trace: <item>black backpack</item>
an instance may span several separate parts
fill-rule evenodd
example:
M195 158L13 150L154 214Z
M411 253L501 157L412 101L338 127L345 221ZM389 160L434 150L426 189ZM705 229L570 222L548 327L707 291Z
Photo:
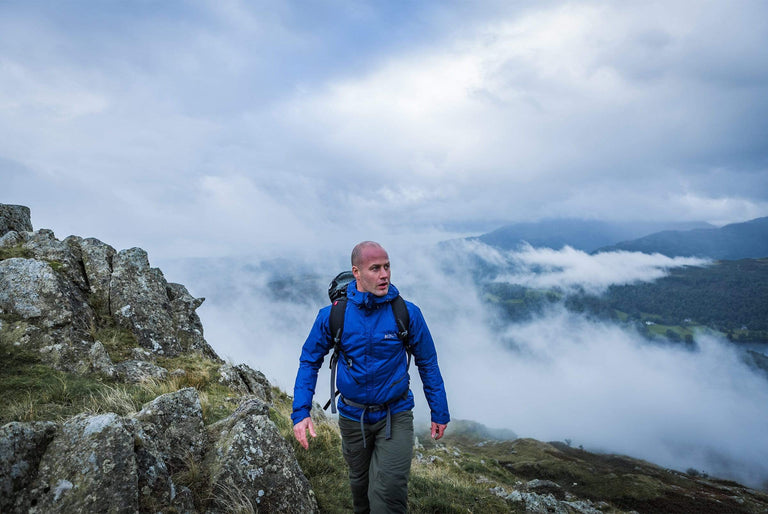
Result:
M332 304L329 320L329 326L333 344L333 352L330 359L331 378L330 383L331 397L322 409L326 410L331 405L332 413L336 414L336 406L334 400L339 393L335 388L336 369L340 354L344 358L344 362L348 367L352 367L352 361L343 352L341 348L341 339L343 333L347 301L346 290L347 286L354 278L352 271L344 271L336 276L331 282L329 286L328 294ZM412 349L409 334L410 318L405 301L399 295L390 302L398 329L398 337L404 345L408 356L407 370L409 369L412 355Z

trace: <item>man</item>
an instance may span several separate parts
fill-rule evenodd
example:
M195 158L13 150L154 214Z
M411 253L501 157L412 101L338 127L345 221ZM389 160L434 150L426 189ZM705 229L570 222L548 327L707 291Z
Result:
M349 474L355 513L407 512L407 484L412 456L413 440L413 395L409 388L408 359L404 344L398 337L399 330L390 303L400 294L390 282L390 264L388 254L377 242L365 241L354 247L351 258L354 279L347 287L347 303L341 344L342 356L338 362L336 386L340 393L338 405L343 454L349 466ZM308 450L307 430L312 437L316 436L313 422L309 416L319 368L332 346L332 339L329 328L330 306L320 310L310 333L303 347L295 385L292 417L295 437ZM432 338L419 308L405 301L410 319L409 340L431 412L431 435L440 440L450 419L445 391Z

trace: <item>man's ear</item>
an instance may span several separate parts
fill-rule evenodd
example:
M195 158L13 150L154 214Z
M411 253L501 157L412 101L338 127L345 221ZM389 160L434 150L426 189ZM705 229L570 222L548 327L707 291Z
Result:
M355 279L358 279L359 277L359 270L356 266L352 266L352 268L351 270Z

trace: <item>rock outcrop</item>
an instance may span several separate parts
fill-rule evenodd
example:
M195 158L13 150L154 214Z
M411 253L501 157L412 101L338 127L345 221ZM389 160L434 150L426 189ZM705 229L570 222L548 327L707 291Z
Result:
M237 492L236 496L259 511L301 514L312 510L315 499L308 482L295 460L291 458L293 451L268 417L268 406L256 398L244 401L232 415L210 427L210 432L213 446L208 455L210 468L215 470L211 478L214 490L225 492ZM224 503L218 503L217 508L224 510L228 509ZM228 496L219 494L219 498Z
M51 422L40 422L26 423L12 422L0 427L0 484L0 512L23 511L23 507L30 501L24 493L37 474L39 465L48 446L56 431L56 424Z
M33 230L31 219L31 213L29 208L25 206L0 204L0 238L10 231L19 232L28 232Z
M131 331L141 346L159 355L175 356L187 351L195 351L210 356L214 354L202 338L202 326L194 312L204 300L191 297L184 286L177 284L168 284L159 269L150 267L146 252L138 247L118 252L114 257L109 287L109 312L119 325Z
M262 512L312 512L317 510L314 496L294 457L292 449L268 418L268 405L255 398L244 400L233 415L206 429L197 392L192 387L161 396L148 403L136 415L121 417L113 413L93 415L80 414L59 425L52 423L11 423L0 429L0 463L4 476L0 506L3 512L153 512L171 509L193 513L196 509L188 487L175 485L171 473L186 468L192 462L206 463L206 468L213 471L209 481L214 500L208 507L209 512L227 512L237 500Z
M270 418L271 385L262 373L245 365L224 364L204 338L201 320L195 312L205 299L193 297L182 284L168 283L159 269L150 267L147 253L138 247L119 251L96 239L71 236L60 242L50 230L33 231L28 207L0 205L0 334L3 344L30 353L52 369L118 384L159 383L187 375L185 369L167 369L161 364L175 357L210 363L217 375L212 382L230 392L228 399L239 405L233 413L206 427L200 393L192 386L157 396L132 413L84 412L64 420L33 422L14 421L0 427L0 512L229 512L236 508L261 512L318 512L315 497L296 460L293 450Z
M37 476L31 487L18 496L16 507L29 512L93 512L112 509L116 512L138 512L138 468L134 454L134 439L130 424L115 414L109 413L92 416L81 414L63 423L47 448L39 465Z
M271 386L265 376L260 372L251 368L244 364L236 365L226 364L221 367L220 372L221 376L219 380L220 383L244 395L252 395L266 402L271 402Z
M55 368L70 371L81 371L89 366L94 333L107 324L114 324L130 332L139 346L158 356L175 356L192 352L211 358L219 359L203 337L203 328L196 310L205 299L192 297L182 284L167 283L160 269L151 267L146 252L138 247L119 251L96 239L71 236L60 242L51 230L25 231L20 229L31 228L26 208L0 205L0 249L13 257L0 260L0 313L14 319L23 333L24 344L46 354L48 363ZM4 212L12 213L6 218L1 217Z

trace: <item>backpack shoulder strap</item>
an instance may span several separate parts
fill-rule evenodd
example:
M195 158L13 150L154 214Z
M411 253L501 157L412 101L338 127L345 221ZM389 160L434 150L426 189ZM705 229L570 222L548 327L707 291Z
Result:
M343 297L334 301L332 305L329 320L329 327L334 349L335 351L339 348L341 337L343 333L347 298Z
M410 343L411 339L409 330L410 328L410 316L404 299L399 295L391 301L391 305L398 329L398 337L404 345L407 355L407 371L410 367L413 351L412 345Z
M392 308L398 328L398 336L405 345L408 350L410 347L410 336L409 332L410 324L410 318L405 301L399 294L396 298L391 301Z
M330 368L331 372L330 385L330 398L323 408L325 411L330 405L332 408L332 413L336 414L335 396L339 393L335 390L336 372L336 366L341 352L341 338L343 333L347 300L345 296L334 301L331 307L331 311L329 317L329 328L332 344L332 354L330 360Z

